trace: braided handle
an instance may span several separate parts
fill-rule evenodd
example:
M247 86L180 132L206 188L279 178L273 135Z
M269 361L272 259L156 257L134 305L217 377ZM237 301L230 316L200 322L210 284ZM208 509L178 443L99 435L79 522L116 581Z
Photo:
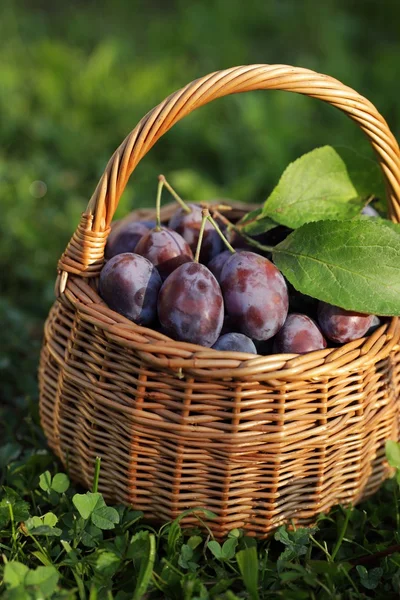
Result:
M59 291L63 291L68 273L89 277L97 276L103 264L104 249L113 216L131 174L139 162L162 135L187 114L215 99L231 94L262 89L270 89L290 91L320 99L340 109L356 122L366 134L377 155L386 182L389 212L392 221L400 222L400 152L399 147L386 122L376 109L373 104L353 90L333 78L307 69L282 65L247 65L216 72L194 81L171 95L147 114L127 137L111 157L76 231L59 262L60 280Z

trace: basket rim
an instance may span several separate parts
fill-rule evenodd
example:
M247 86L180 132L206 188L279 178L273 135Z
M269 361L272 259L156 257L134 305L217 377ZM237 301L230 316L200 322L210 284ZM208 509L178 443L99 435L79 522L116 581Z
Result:
M96 288L97 278L85 279L78 276L69 276L64 293L55 301L73 309L81 324L94 327L105 335L107 341L136 352L145 363L154 368L171 371L183 377L182 370L195 377L212 377L215 373L215 379L226 378L260 381L264 380L281 385L283 379L294 383L300 380L333 377L352 372L366 370L372 365L387 357L400 343L400 318L391 317L369 336L363 337L338 347L314 351L304 354L285 354L257 355L239 352L221 351L186 342L179 342L151 328L138 325L108 307L98 294ZM49 342L53 337L52 328L51 310L45 325L45 336ZM53 349L59 360L63 360L63 353L58 353Z

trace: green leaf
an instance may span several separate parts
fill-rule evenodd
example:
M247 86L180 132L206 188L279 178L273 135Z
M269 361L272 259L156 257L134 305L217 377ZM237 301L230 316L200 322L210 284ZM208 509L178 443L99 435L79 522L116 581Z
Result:
M108 579L112 577L117 571L121 564L121 560L119 556L113 552L109 551L103 551L99 553L97 558L95 567L97 572Z
M380 219L382 218L378 219L380 220L376 219L380 224L385 225L390 228L398 234L400 235L400 225L399 223L395 223L387 219Z
M257 548L254 546L239 551L236 555L236 558L243 581L251 599L254 600L259 600L258 589L258 561Z
M292 233L274 249L273 258L276 265L295 288L305 294L343 308L364 313L389 316L400 315L400 236L390 228L381 224L376 220L323 221L307 224Z
M230 537L239 539L241 537L242 533L240 529L234 528L236 529L232 529L228 534L228 537L230 538L232 538Z
M92 512L91 517L92 523L100 529L103 530L110 530L115 528L115 524L119 523L119 515L116 509L106 506L102 506L97 508Z
M62 532L62 530L56 527L50 527L46 525L42 525L37 527L30 530L30 533L35 536L42 535L53 537L57 537L61 536Z
M5 494L0 502L0 527L5 527L10 521L11 519L10 504L15 523L23 522L29 518L29 504L21 499L17 493L10 488L6 487L4 489Z
M202 543L203 539L201 536L195 535L193 536L191 536L188 541L187 544L190 548L194 550L196 548Z
M275 532L274 536L275 540L279 541L285 545L289 546L292 545L291 538L290 540L289 533L284 525L282 526Z
M3 469L9 465L13 461L17 459L21 452L22 448L18 443L9 442L4 445L0 447L0 469Z
M228 538L224 543L222 547L222 557L227 560L228 560L232 559L235 555L235 551L238 543L238 539L234 537L230 538Z
M215 558L219 559L219 560L223 558L222 554L222 550L221 546L217 541L213 540L209 542L208 542L207 546L210 551L211 551Z
M359 155L350 149L325 146L316 149L304 155L288 166L284 172L278 184L264 204L262 215L267 216L279 223L295 229L308 222L330 219L347 219L359 213L363 206L363 199L372 194L380 197L384 196L382 176L377 163Z
M16 561L6 563L4 570L4 582L8 588L15 588L24 583L26 574L29 570L28 567L21 563Z
M230 590L227 590L226 594L225 595L225 599L228 600L241 600L241 598L235 594Z
M84 519L88 519L94 511L96 507L99 508L105 505L104 499L100 493L87 492L86 494L75 494L72 499L73 504L77 509L80 515Z
M281 526L276 532L274 536L277 541L279 541L286 546L285 550L279 555L277 562L277 568L279 573L293 560L302 556L307 553L310 536L314 534L317 530L317 528L300 528L293 531L288 531L285 526Z
M66 474L62 473L57 473L54 477L51 484L51 488L55 491L60 494L66 492L69 487L70 483L68 478Z
M36 516L32 517L25 522L25 525L31 535L37 535L60 536L63 530L55 527L58 521L57 517L52 513L48 513L41 517Z
M242 230L246 234L251 236L258 235L265 233L279 226L279 224L269 217L266 217L262 215L263 208L259 208L246 214L237 224L237 227Z
M43 518L43 523L48 526L53 527L57 524L58 520L57 516L54 513L50 512L43 515L42 520Z
M190 567L190 562L193 557L193 550L189 545L185 544L183 544L181 548L181 549L178 561L179 566L180 566L185 569L189 569Z
M282 582L286 583L287 582L295 581L295 580L303 577L304 576L300 573L296 571L287 571L280 573L279 576Z
M284 551L279 555L277 562L277 569L279 573L285 568L294 560L299 557L306 554L307 550L307 546L301 546L296 548L292 547L286 547Z
M35 570L29 570L25 579L25 585L34 587L36 590L40 591L43 596L50 597L56 590L58 582L60 576L56 568L52 566L45 567L39 567Z
M49 471L45 471L47 472L42 473L39 478L39 485L42 490L49 492L51 488L51 475Z
M366 589L372 590L376 588L380 582L381 578L383 574L383 568L373 568L372 570L368 571L365 567L361 565L357 565L356 569L360 577L361 583Z
M103 539L103 534L101 530L90 522L86 527L82 534L81 540L83 545L89 548L94 548L99 545L99 544Z
M25 524L30 534L35 536L42 535L57 537L62 534L62 530L59 528L42 523L44 522L38 517L34 517L27 520Z
M388 462L390 466L394 467L399 470L400 468L400 443L395 441L387 440L385 447L386 457Z
M222 598L217 594L220 594L228 589L232 584L232 579L223 578L219 579L215 585L209 589L209 595L204 596L205 600L207 600L210 598ZM224 600L228 600L229 597L225 593L225 596L221 596Z
M120 512L121 525L122 525L124 529L131 526L143 518L143 511L135 511L127 509L124 507L118 507Z

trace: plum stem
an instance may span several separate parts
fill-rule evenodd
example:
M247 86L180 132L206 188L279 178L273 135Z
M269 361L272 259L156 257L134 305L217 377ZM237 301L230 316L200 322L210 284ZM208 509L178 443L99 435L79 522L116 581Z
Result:
M185 212L188 213L192 212L191 209L177 193L167 181L164 175L160 174L158 178L160 182L164 183L163 184L170 193Z
M211 215L210 216L209 214L208 219L211 223L226 246L231 253L235 253L236 251L231 245L226 238L218 225Z
M199 233L198 241L196 249L195 257L194 258L194 262L199 262L201 247L203 239L204 230L206 225L206 223L210 216L209 210L205 207L202 211L202 220Z
M246 234L239 228L237 227L223 215L218 211L213 211L213 216L218 218L227 226L228 230L233 230L245 239L249 244L261 250L269 252L278 252L275 247L271 246L264 245L258 242Z
M155 230L160 232L161 228L161 214L160 216L161 208L161 200L162 190L165 184L165 183L160 177L157 190L156 205L156 225Z

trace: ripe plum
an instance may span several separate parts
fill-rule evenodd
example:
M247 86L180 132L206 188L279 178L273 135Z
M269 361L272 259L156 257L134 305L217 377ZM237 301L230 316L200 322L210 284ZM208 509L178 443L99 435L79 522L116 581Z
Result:
M182 208L178 208L170 220L168 226L172 229L176 231L186 240L193 252L196 251L202 219L202 206L191 203L186 205L192 210L188 213ZM207 265L217 254L221 253L223 247L223 243L219 235L211 223L207 221L205 226L204 235L201 248L200 257L200 261Z
M324 302L319 302L318 309L318 322L324 335L329 339L335 342L342 343L346 343L354 340L363 337L372 325L374 319L374 315L367 315L356 312L348 311Z
M220 287L214 276L208 268L197 262L191 262L180 266L170 274L161 287L158 302L158 317L164 332L174 339L210 347L215 343L219 336L222 328L224 317L223 299Z
M242 251L234 254L224 265L221 275L221 288L223 292L226 312L235 323L235 328L254 340L266 340L274 336L284 324L288 310L288 292L284 278L278 269L267 259L250 251Z
M309 352L326 348L327 343L317 325L311 318L303 314L295 313L289 314L283 326L274 338L274 350L279 353L289 353L304 354Z
M138 324L143 325L148 325L153 322L157 314L157 298L162 283L160 275L154 266L144 257L131 253L123 253L115 256L107 262L100 273L99 288L100 295L110 308Z
M370 328L368 330L365 335L368 336L375 332L382 324L381 319L379 319L379 317L374 315L372 320Z
M257 354L256 346L252 340L247 336L243 334L239 333L232 333L227 333L219 337L215 344L211 347L216 350L219 350L237 352L244 352L248 353Z
M216 278L219 283L220 280L221 273L223 267L228 259L233 256L233 253L228 250L225 250L219 254L214 257L208 264L208 268L213 274Z
M169 274L182 264L193 260L193 253L186 241L177 232L165 227L155 227L140 239L135 249L135 253L145 257L155 266L159 272L162 279L165 280Z
M367 205L362 209L361 214L372 217L380 217L379 213L370 205Z
M133 253L137 244L141 238L149 232L150 228L146 222L136 221L132 221L128 223L117 223L112 229L108 238L105 250L105 257L107 260L119 254L128 252Z

